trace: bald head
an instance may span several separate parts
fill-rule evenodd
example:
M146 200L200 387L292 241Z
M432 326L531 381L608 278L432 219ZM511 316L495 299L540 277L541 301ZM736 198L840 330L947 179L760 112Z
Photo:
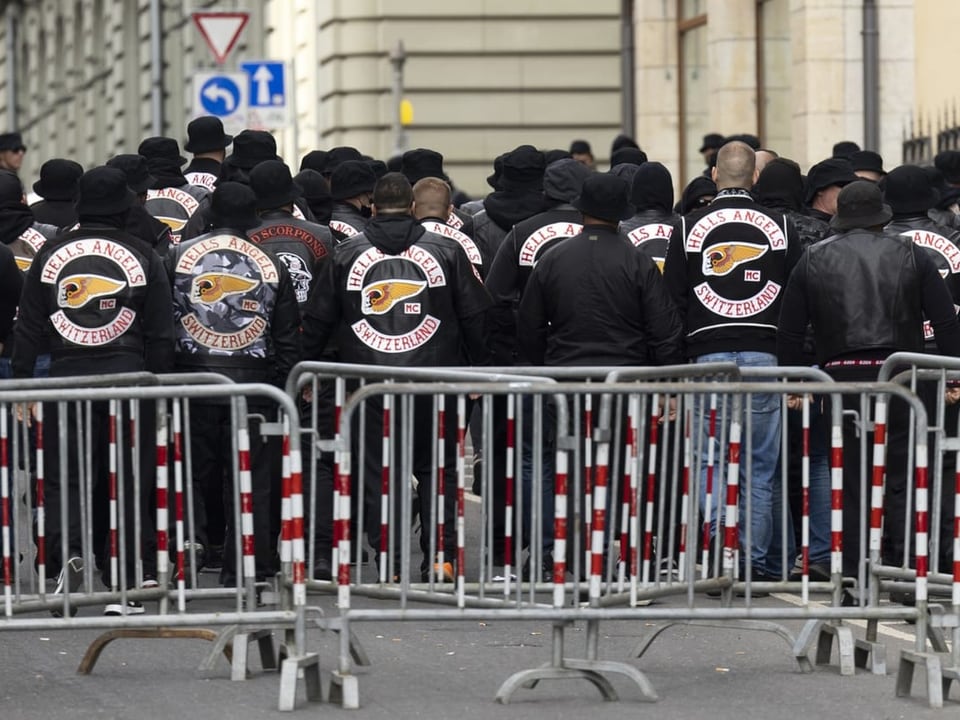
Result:
M446 219L451 211L451 192L450 187L444 180L434 177L421 178L413 187L414 207L414 214L417 219L432 218Z
M731 188L750 189L755 181L756 159L756 153L749 145L740 141L731 141L722 146L717 154L716 166L712 171L714 180L719 190Z

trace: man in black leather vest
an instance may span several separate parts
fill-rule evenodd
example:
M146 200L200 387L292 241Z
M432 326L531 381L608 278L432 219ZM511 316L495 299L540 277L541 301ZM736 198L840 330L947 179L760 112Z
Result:
M791 276L784 295L778 335L778 359L782 365L803 365L803 341L808 322L813 328L818 363L838 381L874 381L885 358L896 351L923 351L923 317L930 322L940 354L960 356L960 329L949 293L931 256L916 245L880 232L893 213L883 202L879 187L865 180L848 184L838 195L838 212L830 227L839 233L807 249ZM885 561L899 563L902 559L907 488L908 408L894 401L890 406L883 550ZM860 546L860 439L856 421L844 416L843 567L845 575L856 575L866 553ZM844 409L859 412L860 398L852 395L844 397Z

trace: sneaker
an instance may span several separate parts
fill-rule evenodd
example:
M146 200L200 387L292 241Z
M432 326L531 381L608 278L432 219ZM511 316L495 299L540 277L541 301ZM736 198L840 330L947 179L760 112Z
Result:
M145 613L142 602L132 600L127 602L125 607L120 603L107 604L104 611L104 616L138 615Z
M829 582L832 578L829 565L825 563L817 563L811 562L809 565L809 579L814 582ZM789 581L798 581L802 580L802 561L799 557L790 572Z
M441 564L439 563L433 563L432 578L435 580L442 575L442 582L452 583L455 579L453 562L447 561ZM430 574L423 572L421 578L423 582L429 582L431 578Z
M329 558L329 553L318 557L313 569L313 579L323 581L331 581L333 577L331 562Z
M188 541L184 543L184 573L185 577L189 578L191 571L191 552L195 556L197 573L201 571L205 564L205 548L203 544L193 541Z
M80 587L82 583L82 577L84 566L82 557L76 556L72 556L62 568L59 574L56 587L54 591L54 595L59 595L76 592ZM51 610L51 615L58 618L63 617L62 608L59 607ZM70 606L70 617L77 615L78 608L74 606Z

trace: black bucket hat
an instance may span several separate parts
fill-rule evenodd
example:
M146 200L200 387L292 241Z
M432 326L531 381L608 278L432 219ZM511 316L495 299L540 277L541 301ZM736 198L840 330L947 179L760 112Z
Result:
M233 151L224 161L237 168L249 170L261 162L268 160L280 160L276 152L276 140L271 134L265 131L251 130L244 130L233 138Z
M185 150L193 154L223 150L233 142L233 136L225 133L222 122L219 118L212 116L204 116L192 120L187 127L188 139L184 146Z
M849 159L852 171L869 171L878 173L882 175L887 174L883 167L883 158L879 153L867 150L862 150L853 153Z
M249 175L250 187L256 196L256 209L261 210L268 210L282 207L292 203L303 194L303 189L293 180L290 170L284 162L277 160L270 160L259 163L251 170Z
M891 218L893 213L889 205L884 203L881 191L877 184L864 180L858 180L848 184L840 191L837 201L837 213L830 222L831 229L844 230L859 228L866 228L885 225Z
M629 202L628 196L629 188L628 183L620 177L606 173L591 175L585 179L579 197L574 200L572 204L584 214L610 222L618 222L633 216L633 209Z
M214 228L229 228L244 231L257 227L261 222L256 210L257 202L257 196L251 188L241 183L233 182L218 183L211 197L209 212L209 219Z
M446 178L443 169L443 155L431 149L419 148L404 153L402 159L401 172L412 185L426 177Z
M125 174L119 168L100 166L87 171L78 182L78 195L76 205L78 216L102 216L115 215L126 211L133 205L136 196L128 186Z
M156 179L149 171L148 164L146 158L138 154L124 154L115 156L106 162L107 166L122 171L126 178L128 187L137 194L142 194L152 187Z
M940 200L940 193L931 183L930 175L923 168L913 165L903 165L892 170L886 177L883 184L884 199L894 213L898 215L906 215L910 214L925 215L929 209L936 207Z
M723 135L716 133L710 133L703 136L702 144L698 151L701 153L709 149L717 150L725 144L725 139Z
M805 201L810 204L817 192L833 185L842 187L861 179L853 173L848 160L837 158L831 158L822 161L811 167L808 173L806 183L806 194Z
M349 160L339 164L333 172L330 179L331 195L334 200L343 200L367 193L372 193L377 181L377 176L367 163L361 160Z
M0 151L26 151L26 147L19 132L10 132L6 133L0 133Z
M77 190L77 183L84 171L80 164L70 159L56 158L44 162L40 168L39 179L32 186L35 193L46 200L75 200Z
M158 136L156 137L147 138L141 142L138 148L138 154L144 156L147 160L156 159L165 159L174 161L178 161L181 166L188 161L180 154L179 145L176 139L167 137Z

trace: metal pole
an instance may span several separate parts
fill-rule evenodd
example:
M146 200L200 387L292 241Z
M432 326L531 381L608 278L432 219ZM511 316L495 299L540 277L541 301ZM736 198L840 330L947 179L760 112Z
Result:
M405 48L402 40L398 40L396 47L391 52L389 56L393 71L391 92L393 109L392 118L392 127L394 142L393 156L401 155L405 149L405 139L403 127L401 121L401 105L404 83L403 69L406 58Z
M17 107L17 75L16 34L17 28L16 15L16 4L11 2L7 4L5 15L6 55L6 72L8 121L6 125L11 130L16 130L18 126Z
M634 6L633 0L621 0L621 120L622 132L630 137L635 137L635 83L634 60L634 26L633 22Z
M876 0L864 0L863 7L863 73L864 95L864 149L879 151L879 33Z
M150 24L150 70L151 86L150 90L151 104L151 131L154 136L163 135L163 96L162 11L160 0L150 0L149 10Z

